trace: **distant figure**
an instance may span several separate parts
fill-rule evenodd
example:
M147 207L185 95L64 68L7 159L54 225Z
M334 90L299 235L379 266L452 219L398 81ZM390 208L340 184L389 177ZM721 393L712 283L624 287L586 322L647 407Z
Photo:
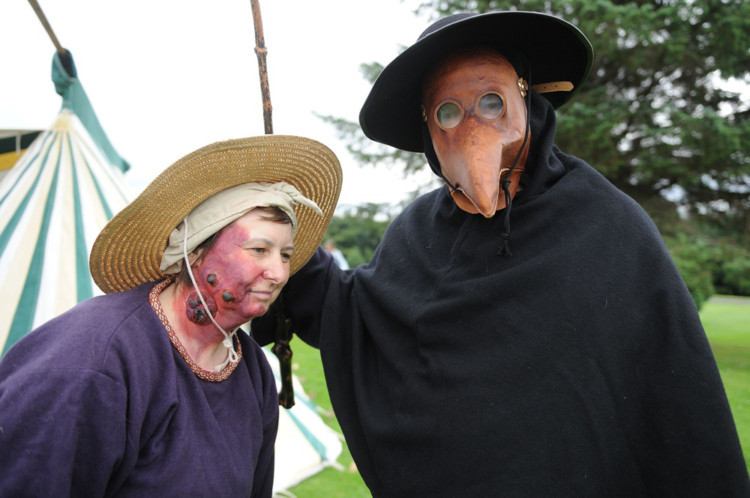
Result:
M327 251L333 255L334 261L340 269L346 270L350 268L348 262L342 252L337 248L333 239L327 239L325 242L324 247Z

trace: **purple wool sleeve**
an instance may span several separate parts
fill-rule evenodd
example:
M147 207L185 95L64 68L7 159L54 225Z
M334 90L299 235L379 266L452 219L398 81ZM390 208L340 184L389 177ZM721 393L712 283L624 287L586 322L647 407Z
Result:
M74 495L105 496L109 478L121 459L127 443L126 430L126 410L127 394L123 385L97 372L78 371L73 375L62 370L40 370L4 377L0 383L0 431L2 435L0 457L0 496L54 496L61 490L69 489ZM46 469L43 476L27 472L29 468Z

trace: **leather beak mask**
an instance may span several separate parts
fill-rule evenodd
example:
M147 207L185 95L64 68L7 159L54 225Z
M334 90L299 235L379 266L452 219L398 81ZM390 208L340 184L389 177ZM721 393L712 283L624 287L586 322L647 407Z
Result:
M525 101L526 82L519 78L514 68L506 58L491 49L479 48L452 55L429 74L425 81L423 113L444 178L451 189L453 199L462 210L474 214L480 213L487 218L493 217L496 212L506 207L505 194L501 186L517 157L518 161L510 176L510 195L515 197L528 154L529 136L524 147L527 122Z

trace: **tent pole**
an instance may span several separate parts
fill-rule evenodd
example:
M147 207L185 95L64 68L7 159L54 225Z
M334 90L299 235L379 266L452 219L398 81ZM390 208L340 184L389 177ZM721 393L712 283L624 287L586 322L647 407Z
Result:
M41 23L49 35L51 40L57 51L61 56L65 55L67 51L62 46L58 40L47 19L41 8L36 0L28 0L35 12Z

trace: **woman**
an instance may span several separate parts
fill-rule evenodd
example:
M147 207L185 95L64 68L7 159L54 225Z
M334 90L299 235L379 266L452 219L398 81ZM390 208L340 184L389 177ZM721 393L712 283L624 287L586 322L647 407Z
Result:
M106 295L90 299L28 334L8 351L0 365L0 496L272 496L273 451L278 419L278 400L274 378L260 348L239 326L265 313L291 275L310 258L330 222L341 186L341 170L335 155L320 143L304 138L271 135L215 143L180 159L157 178L103 229L91 250L90 267L93 278Z

